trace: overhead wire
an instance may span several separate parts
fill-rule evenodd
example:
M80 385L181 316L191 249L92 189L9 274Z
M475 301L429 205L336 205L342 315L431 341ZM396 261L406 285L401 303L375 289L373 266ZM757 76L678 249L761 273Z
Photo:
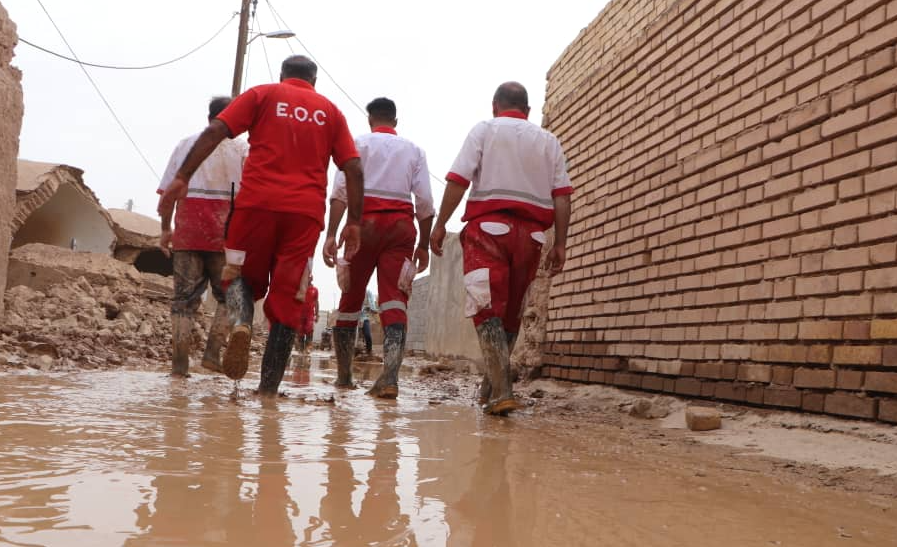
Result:
M265 41L266 40L262 39L261 44L265 61L265 63L269 76L269 81L273 83L275 81L270 62ZM254 5L253 13L253 17L259 21L258 25L260 30L262 26L259 18L256 12L257 0Z
M293 37L317 65L320 70L325 74L339 91L366 117L368 115L366 111L331 74L322 64L296 33ZM289 26L273 5L270 0L265 0L268 6L275 18L285 28L290 29L293 28ZM447 185L443 180L432 173L432 171L428 171L430 177L444 186ZM294 53L291 46L290 48L291 53Z
M238 14L235 13L209 38L201 44L185 53L167 61L146 65L125 66L119 65L112 65L82 61L76 57L71 57L46 48L21 37L18 38L19 41L36 49L56 57L85 66L96 68L118 70L144 70L153 69L173 64L182 60L188 57L202 49L217 38L230 24Z
M147 167L158 181L160 177L136 142L101 90L88 71L85 65L81 64L79 59L73 48L41 0L36 0L46 15L73 57L78 63L78 65L84 73L108 110L118 125Z

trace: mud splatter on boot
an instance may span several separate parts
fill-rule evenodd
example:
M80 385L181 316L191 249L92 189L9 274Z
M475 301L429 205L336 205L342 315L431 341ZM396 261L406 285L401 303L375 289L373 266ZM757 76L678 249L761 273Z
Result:
M174 313L171 315L172 321L172 363L171 376L176 377L188 377L189 359L191 344L193 320L189 315Z
M226 304L218 303L209 331L206 345L201 365L207 369L216 372L222 372L220 356L222 348L226 339L229 325L228 320L227 308Z
M487 405L491 396L492 386L487 372L485 372L479 388L478 400L478 404L483 405ZM508 355L510 356L513 352L514 347L518 336L516 333L512 333L505 331L508 349Z
M379 398L394 399L398 396L398 376L404 352L406 337L406 325L399 323L385 326L383 347L384 353L384 370L373 386L367 393Z
M355 328L333 327L333 339L337 362L337 368L338 374L336 383L336 387L354 389L356 387L352 380L352 359L354 354Z
M254 309L252 291L247 282L242 278L236 278L231 283L226 292L226 299L228 314L231 325L231 331L222 361L222 370L231 379L238 380L245 376L248 366Z
M489 400L484 407L486 414L503 415L522 407L513 397L510 369L510 354L509 356L507 334L504 330L500 318L490 318L477 327L477 331L483 356L488 379L492 389Z
M295 337L295 331L279 323L272 323L261 366L261 376L258 388L259 395L268 396L276 396L286 368L289 362Z

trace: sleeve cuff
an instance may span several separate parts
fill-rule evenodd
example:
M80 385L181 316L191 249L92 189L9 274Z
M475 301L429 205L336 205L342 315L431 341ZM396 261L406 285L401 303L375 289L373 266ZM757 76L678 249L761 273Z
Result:
M156 191L157 194L159 195L163 195L165 191L166 190L162 188L158 188Z
M345 158L341 158L338 160L334 157L334 163L336 164L340 171L342 171L345 164L349 161L353 159L360 159L360 155L356 154L350 156Z
M552 190L552 197L555 197L573 194L574 190L572 186L566 186L562 187L556 188Z
M449 172L446 176L446 181L453 182L467 188L470 186L471 182L467 179L458 174L453 172Z

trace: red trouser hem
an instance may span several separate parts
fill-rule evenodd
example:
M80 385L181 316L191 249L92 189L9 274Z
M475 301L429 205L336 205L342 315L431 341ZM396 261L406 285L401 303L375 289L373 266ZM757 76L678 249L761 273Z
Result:
M350 263L350 289L342 294L339 305L339 315L335 326L353 328L357 326L360 312L364 303L368 283L376 268L381 325L385 326L393 324L407 324L407 308L408 296L398 288L398 281L404 261L412 257L417 234L414 224L413 216L405 212L365 213L362 222L361 247Z

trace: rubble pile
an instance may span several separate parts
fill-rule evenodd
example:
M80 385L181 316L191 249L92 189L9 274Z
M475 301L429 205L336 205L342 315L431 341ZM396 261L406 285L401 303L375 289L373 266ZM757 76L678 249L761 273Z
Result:
M6 313L0 326L0 368L32 368L47 371L126 366L142 368L154 368L168 364L171 352L171 331L169 311L170 287L165 292L158 279L146 279L132 267L107 256L74 252L50 246L29 246L24 251L14 250L12 262L30 277L31 283L12 286L5 292ZM194 344L197 351L202 346L209 319L205 314L197 314L194 331ZM46 274L52 263L53 276Z

